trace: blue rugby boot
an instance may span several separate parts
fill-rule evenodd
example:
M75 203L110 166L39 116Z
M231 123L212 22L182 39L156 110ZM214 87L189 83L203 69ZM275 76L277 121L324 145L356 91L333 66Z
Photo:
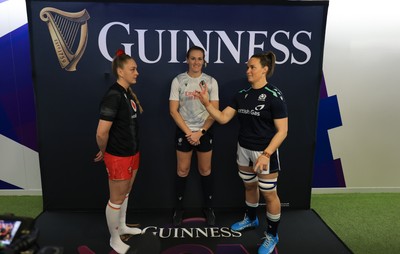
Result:
M246 213L245 216L243 220L235 223L231 226L231 229L235 231L241 231L248 228L254 228L258 226L259 224L258 217L255 218L255 220L250 220Z
M274 236L265 232L264 231L265 237L262 239L265 239L261 245L258 250L258 254L268 254L272 253L276 245L279 241L279 238L277 233L276 236Z

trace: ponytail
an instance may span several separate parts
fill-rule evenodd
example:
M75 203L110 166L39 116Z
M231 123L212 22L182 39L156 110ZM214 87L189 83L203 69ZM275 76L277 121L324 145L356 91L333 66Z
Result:
M262 67L268 66L268 72L266 73L266 77L267 79L271 77L273 75L275 67L276 58L275 54L271 51L267 51L269 52L264 52L256 54L255 54L251 57L258 58L260 61L260 63Z
M141 105L139 100L138 99L136 95L131 88L130 86L128 89L131 94L133 97L139 108L139 112L142 113L143 113L143 109Z

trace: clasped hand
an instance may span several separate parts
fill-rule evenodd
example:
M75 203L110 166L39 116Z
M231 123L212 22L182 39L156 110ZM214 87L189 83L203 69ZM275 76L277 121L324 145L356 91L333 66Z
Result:
M202 135L202 133L198 131L197 132L193 132L189 134L186 135L186 137L189 143L192 145L196 146L200 144L200 139Z

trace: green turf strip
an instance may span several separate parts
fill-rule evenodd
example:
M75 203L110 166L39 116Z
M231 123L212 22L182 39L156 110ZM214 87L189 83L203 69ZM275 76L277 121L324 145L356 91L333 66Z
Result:
M357 254L381 253L390 254L395 254L400 253L400 193L355 193L349 194L312 194L311 206L352 251Z

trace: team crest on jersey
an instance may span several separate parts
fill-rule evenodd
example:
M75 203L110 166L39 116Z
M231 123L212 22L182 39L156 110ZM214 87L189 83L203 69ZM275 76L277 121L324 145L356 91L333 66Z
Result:
M135 102L133 101L135 100L130 100L131 104L132 107L135 112L137 111L137 107Z
M267 96L266 94L261 94L260 96L259 94L258 101L265 101Z

